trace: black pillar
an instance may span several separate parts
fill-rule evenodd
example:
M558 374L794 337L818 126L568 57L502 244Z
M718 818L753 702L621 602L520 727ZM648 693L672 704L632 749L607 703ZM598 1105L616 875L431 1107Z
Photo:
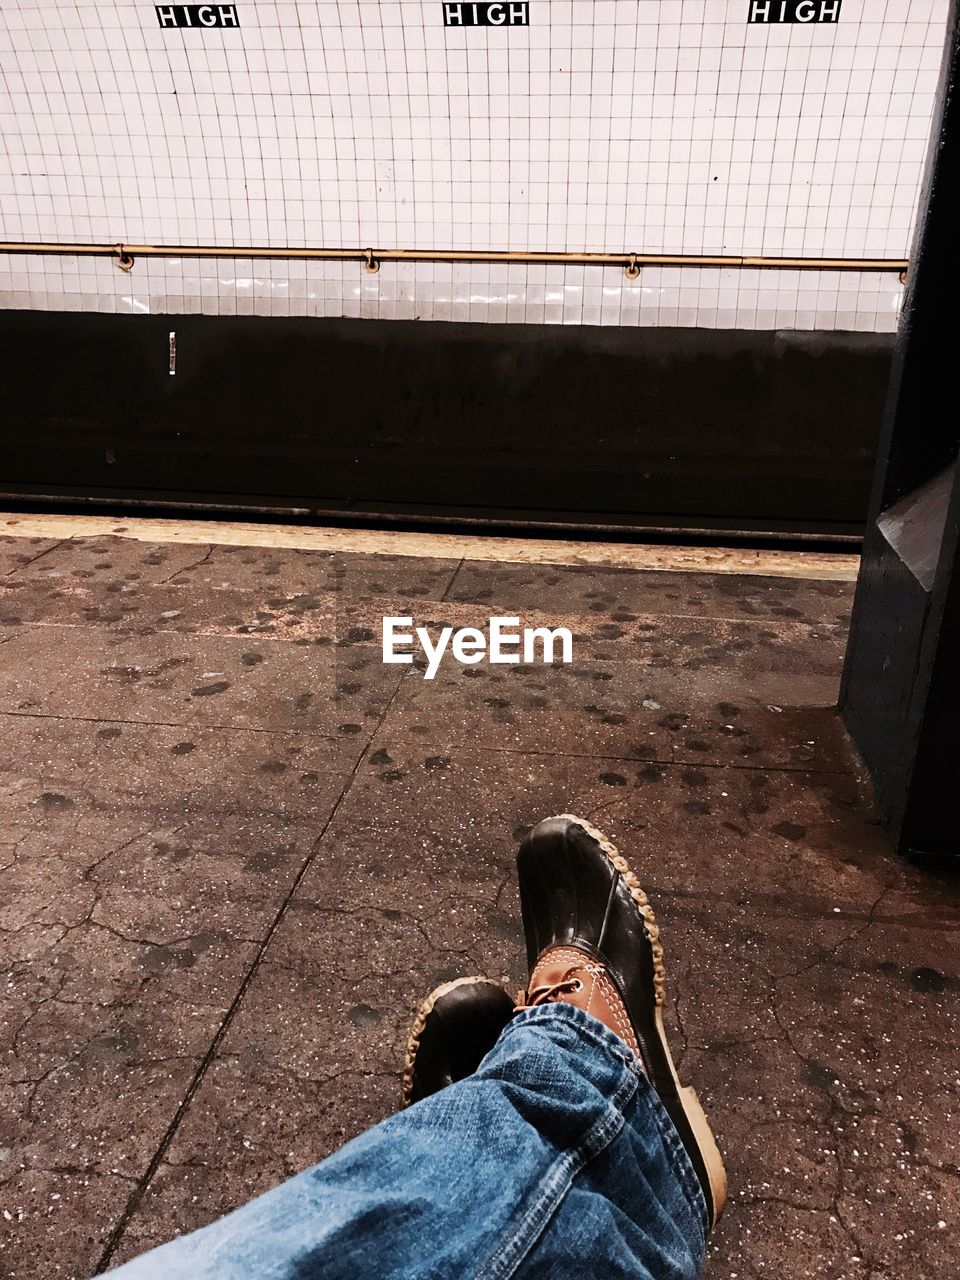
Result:
M960 0L951 4L938 104L884 416L877 466L839 701L844 720L873 778L880 815L899 851L917 859L960 855L960 435L957 240L960 235L958 23Z

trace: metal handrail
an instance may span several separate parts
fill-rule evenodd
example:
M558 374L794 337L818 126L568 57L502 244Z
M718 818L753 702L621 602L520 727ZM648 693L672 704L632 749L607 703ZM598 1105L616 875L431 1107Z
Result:
M268 259L356 261L372 272L378 271L382 262L497 263L548 265L620 266L630 279L637 279L643 267L688 267L791 270L820 270L850 272L892 272L903 278L908 266L908 259L794 257L759 255L698 254L652 254L625 252L575 252L426 249L323 248L301 247L168 245L41 242L0 242L0 254L79 256L111 256L122 270L131 270L137 257Z

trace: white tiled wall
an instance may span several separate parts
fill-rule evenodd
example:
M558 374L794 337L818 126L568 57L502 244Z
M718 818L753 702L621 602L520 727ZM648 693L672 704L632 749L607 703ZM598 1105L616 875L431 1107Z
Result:
M868 257L906 257L929 129L949 0L845 0L836 25L747 25L748 0L531 0L529 28L444 28L440 0L237 0L240 30L161 30L152 3L3 0L0 4L0 240L628 251ZM386 265L374 276L355 264L241 260L140 260L129 275L105 259L0 256L0 306L83 310L336 315L530 322L877 329L894 328L901 290L896 275L651 268L632 284L619 268Z

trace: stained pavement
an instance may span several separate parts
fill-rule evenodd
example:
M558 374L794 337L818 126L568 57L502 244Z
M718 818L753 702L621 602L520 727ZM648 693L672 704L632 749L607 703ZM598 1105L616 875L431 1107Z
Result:
M0 1273L12 1280L84 1276L208 1220L313 1162L397 1107L403 1042L414 1005L439 980L481 970L519 986L522 952L512 860L517 835L543 815L574 810L603 827L633 861L657 908L667 946L669 1011L683 1074L703 1095L727 1159L732 1201L712 1246L706 1274L715 1280L943 1278L960 1258L960 1060L956 881L902 864L888 852L833 707L852 592L849 583L128 541L106 537L0 540L0 967L5 972L0 1007ZM411 613L421 625L472 625L509 612L575 631L575 663L569 668L442 667L436 680L379 661L380 616Z

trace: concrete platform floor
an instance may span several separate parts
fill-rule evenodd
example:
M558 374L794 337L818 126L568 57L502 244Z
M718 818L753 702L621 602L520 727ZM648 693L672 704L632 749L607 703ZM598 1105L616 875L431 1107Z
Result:
M574 810L603 827L632 859L658 910L666 941L671 1019L683 1076L701 1090L728 1162L732 1198L707 1262L713 1280L943 1279L960 1271L957 885L894 859L872 819L856 766L833 712L852 587L843 581L496 562L440 557L128 540L121 536L32 537L3 538L0 589L2 1091L0 1095L0 1274L12 1280L82 1277L210 1219L323 1156L397 1107L402 1046L414 1005L438 980L481 970L518 986L523 976L513 861L516 836L543 815ZM575 662L570 668L444 667L435 682L379 660L381 615L413 613L418 622L472 624L498 611L575 630Z

